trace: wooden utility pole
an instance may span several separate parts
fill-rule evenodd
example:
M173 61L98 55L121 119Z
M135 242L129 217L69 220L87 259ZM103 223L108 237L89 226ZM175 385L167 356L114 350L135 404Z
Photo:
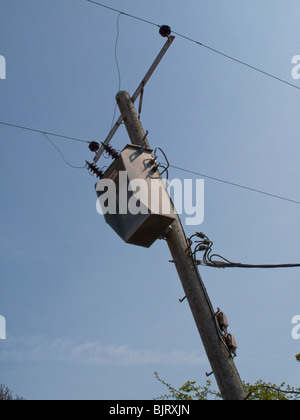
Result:
M246 396L242 383L232 357L231 353L226 344L216 320L215 313L200 274L189 252L189 244L178 215L172 226L170 232L165 236L174 262L193 315L210 363L223 399L226 400L245 400ZM149 147L144 130L136 112L133 101L128 92L119 92L116 99L131 142L136 145Z

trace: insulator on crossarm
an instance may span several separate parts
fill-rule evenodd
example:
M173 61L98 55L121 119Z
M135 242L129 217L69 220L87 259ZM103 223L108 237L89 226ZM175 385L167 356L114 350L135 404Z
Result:
M110 156L115 160L119 157L119 153L114 149L113 150L112 146L104 144L103 142L102 145L104 149L107 153Z
M86 164L90 174L99 178L100 179L102 179L104 172L98 168L95 164L92 164L86 161Z
M159 32L161 36L166 38L170 37L170 36L172 32L171 28L169 27L171 26L166 25L162 25L160 28Z
M90 141L89 147L90 151L94 153L97 153L99 150L100 146L98 142L92 141L91 143Z

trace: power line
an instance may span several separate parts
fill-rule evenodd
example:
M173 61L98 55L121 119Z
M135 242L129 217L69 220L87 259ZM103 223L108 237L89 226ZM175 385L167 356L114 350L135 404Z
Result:
M287 81L256 67L213 48L178 32L172 31L174 34L209 50L235 62L245 66L262 74L290 86L300 90L300 87L288 82ZM178 167L173 165L168 165L172 168L175 169L196 175L215 181L246 190L264 195L296 204L300 205L300 201L298 201L264 191L256 189L243 185L231 182L223 179L217 178L186 169ZM119 14L118 19L118 25L119 23L119 17L122 15L138 20L157 27L161 29L161 25L139 17L114 8L108 6L98 2L91 0L86 0L89 2L101 7ZM119 25L117 28L118 32L117 36L116 49L119 36ZM118 67L118 61L117 64Z
M214 177L197 172L179 167L178 166L170 165L170 169L171 168L198 176L222 183L239 188L246 190L264 195L271 197L289 202L300 205L300 201L298 201L281 196L270 193L243 185L235 183L222 179Z
M4 122L0 122L0 124L5 126L12 127L16 128L33 132L37 132L37 133L49 135L65 139L89 144L91 142L89 141L74 137L71 137L55 133L53 133L37 129L33 128L30 128L14 124L12 124Z
M175 31L172 31L173 34L178 36L186 40L211 51L228 59L246 67L257 72L280 82L284 84L297 89L300 90L300 87L259 68L225 53L218 50L190 37ZM160 28L161 25L139 17L116 9L95 1L87 0L89 2L101 7L120 14L143 22Z
M58 147L46 134L47 133L42 133L43 135L56 150L57 150L61 157L67 165L74 169L85 169L86 165L84 166L75 166L70 163L64 156L60 149Z
M300 90L300 87L291 83L272 74L247 63L241 60L235 58L227 54L226 54L200 42L183 35L176 32L172 32L175 34L198 45L224 57L237 63L247 67L255 71L274 79L280 82L290 86L299 90Z
M122 90L121 89L121 84L122 84L120 67L118 59L118 54L117 54L119 38L120 36L120 20L121 14L119 14L117 18L117 33L115 45L115 60L118 73L118 83L119 81L118 87L118 91Z
M114 8L108 6L91 0L86 0L89 2L104 8L112 11L123 15L129 17L143 22L157 27L160 28L160 25L157 24L139 17L137 16L132 15Z
M90 141L85 140L74 137L71 137L63 135L56 133L52 133L45 131L33 128L30 128L14 124L4 123L6 122L0 122L1 125L19 129L37 133L42 134L47 141L57 150L61 157L67 165L74 169L83 169L86 167L84 166L80 167L78 166L72 165L65 157L62 152L59 148L49 137L49 136L53 136L64 139L71 140L77 142L85 143L90 144Z
M189 238L189 246L190 254L194 261L196 265L203 265L208 267L219 268L254 268L267 269L290 268L300 268L300 263L280 264L261 264L257 265L251 264L234 263L225 258L220 255L216 254L211 255L213 243L203 232L198 232ZM197 253L203 253L203 256L201 260L197 259ZM192 251L192 247L194 243L196 244ZM196 236L197 240L193 241ZM218 260L214 259L218 257Z
M257 193L274 198L285 201L295 204L300 205L300 201L298 201L285 197L277 195L264 191L257 189L252 188L241 184L235 183L219 178L213 177L209 175L194 171L174 165L168 164L168 167L187 173L203 177L204 178L238 188ZM58 151L62 156L63 160L70 166L76 168L81 169L81 167L77 167L70 164L64 157L61 152L58 148L47 136L53 136L64 139L90 144L92 142L87 140L67 136L56 133L51 133L46 131L33 128L24 127L19 125L2 122L0 124L6 126L39 133L49 140L52 144Z
M122 90L121 89L122 80L121 78L121 74L117 51L118 49L118 45L120 34L120 21L121 13L120 13L117 18L117 34L115 43L115 47L114 51L115 55L115 59L118 75L118 83L119 81L118 87L118 91ZM117 101L115 104L114 111L111 128L112 129L114 125L115 121L116 114L118 105L117 106Z

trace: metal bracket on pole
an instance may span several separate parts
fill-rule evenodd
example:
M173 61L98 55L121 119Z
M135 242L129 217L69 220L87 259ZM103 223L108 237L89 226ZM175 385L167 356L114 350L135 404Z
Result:
M132 97L132 101L135 102L141 93L143 93L145 86L151 77L161 61L164 56L172 44L175 39L175 36L170 36L161 51L152 65L144 78L141 83ZM97 154L94 159L94 163L98 162L104 151L104 146L109 144L115 134L120 126L123 122L122 116L120 116L116 123L110 132L108 136Z
M140 100L139 104L138 115L139 119L140 119L142 111L142 106L144 93L144 89L143 87L140 95Z

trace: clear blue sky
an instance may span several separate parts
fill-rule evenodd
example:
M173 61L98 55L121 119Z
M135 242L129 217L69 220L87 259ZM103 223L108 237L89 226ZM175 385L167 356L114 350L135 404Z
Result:
M0 126L1 215L0 258L0 312L7 320L7 341L0 341L0 381L27 399L151 399L165 392L152 375L154 371L176 387L189 379L204 383L210 368L187 303L179 304L183 291L165 242L158 242L148 250L124 244L97 213L94 181L85 170L70 169L41 134ZM142 120L152 146L163 148L172 164L299 201L299 156L300 152L299 119L300 92L178 37L145 90ZM104 140L110 129L118 83L118 75L114 59L117 15L82 0L37 1L2 0L0 7L0 54L6 57L8 79L0 81L1 121L91 140ZM300 350L300 343L291 338L293 316L299 315L300 270L215 270L202 268L201 273L214 306L225 311L239 346L236 362L242 379L253 382L259 379L299 386L299 368L294 357ZM175 30L300 86L292 77L292 57L299 54L299 1L265 0L165 1L112 0L106 4L161 24L169 24ZM300 206L212 181L205 180L205 220L203 226L186 228L188 236L201 229L213 240L215 251L234 261L257 264L299 262ZM123 89L133 93L164 42L155 27L121 16L118 52ZM80 166L93 157L85 144L52 138L72 164ZM129 140L123 127L114 139L113 145L120 150ZM171 178L192 178L187 174L170 170Z

